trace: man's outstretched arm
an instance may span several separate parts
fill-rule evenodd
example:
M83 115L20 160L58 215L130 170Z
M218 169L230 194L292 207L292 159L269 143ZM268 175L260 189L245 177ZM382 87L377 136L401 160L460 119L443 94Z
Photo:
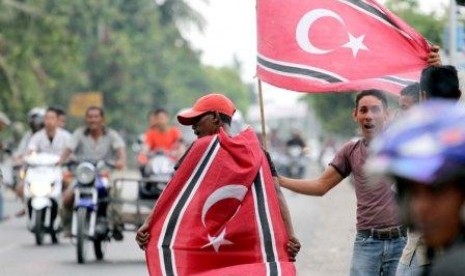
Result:
M293 191L297 193L315 196L323 196L330 190L342 181L345 178L332 166L328 166L324 172L318 177L314 179L295 179L279 176L279 184L283 187Z

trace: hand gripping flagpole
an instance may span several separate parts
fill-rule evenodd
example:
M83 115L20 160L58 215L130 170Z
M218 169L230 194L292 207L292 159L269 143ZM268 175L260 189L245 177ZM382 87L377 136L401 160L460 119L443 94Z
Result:
M258 86L259 100L260 108L261 122L262 144L265 150L267 150L267 146L266 131L265 123L264 104L263 99L262 86L260 78L256 78L258 79Z

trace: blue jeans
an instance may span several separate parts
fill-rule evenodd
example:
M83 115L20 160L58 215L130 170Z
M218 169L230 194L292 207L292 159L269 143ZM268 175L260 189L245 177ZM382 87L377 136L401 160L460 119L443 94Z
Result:
M411 261L410 265L402 264L404 263L399 262L396 274L396 276L418 276L422 275L423 271L429 266L427 265L423 265L419 264L418 255L417 256L417 251L415 251L411 260Z
M368 237L363 235L357 234L355 239L350 274L352 276L372 276L376 275L389 276L394 276L396 273L397 266L407 239L406 237L401 237L396 239L384 240L374 239L372 236Z

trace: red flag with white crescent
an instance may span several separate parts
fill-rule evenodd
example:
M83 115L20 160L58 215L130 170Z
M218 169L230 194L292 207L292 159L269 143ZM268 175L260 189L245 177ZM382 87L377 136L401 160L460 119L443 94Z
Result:
M196 140L154 207L154 216L150 230L150 238L146 251L147 266L151 275L269 275L295 275L295 268L286 251L286 245L288 238L281 215L270 169L255 133L250 128L231 138L222 130L218 135L206 137Z
M257 9L258 42L257 72L260 79L275 86L295 91L306 92L331 92L377 88L396 93L406 86L418 80L422 69L427 66L427 57L431 47L422 36L398 17L374 0L258 0Z

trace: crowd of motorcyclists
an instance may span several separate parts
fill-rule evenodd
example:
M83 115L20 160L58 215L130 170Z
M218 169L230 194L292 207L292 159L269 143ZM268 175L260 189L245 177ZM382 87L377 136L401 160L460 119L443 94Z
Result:
M71 134L66 128L66 114L62 109L54 107L34 107L27 114L28 128L15 149L11 147L1 149L1 170L5 175L3 189L11 189L21 201L23 207L14 214L18 217L26 215L27 227L35 236L36 244L43 244L44 236L49 234L53 243L58 243L58 233L62 232L62 237L77 239L78 249L78 261L81 263L86 261L85 239L93 241L97 259L103 258L101 243L111 239L122 240L124 227L121 204L117 201L121 199L121 186L112 184L114 180L112 171L126 168L126 144L120 134L106 125L104 109L93 105L86 110L83 126L79 127ZM189 146L183 139L181 129L170 125L170 114L165 109L159 108L148 113L148 129L139 137L136 158L141 177L138 186L138 198L150 201L151 207L173 174L176 163ZM277 165L283 167L284 174L302 176L305 164L301 160L306 144L298 131L294 130L289 140L283 143L282 155L286 156L284 162ZM0 112L0 131L12 125L8 117ZM8 218L3 211L3 198L0 192L0 221Z

